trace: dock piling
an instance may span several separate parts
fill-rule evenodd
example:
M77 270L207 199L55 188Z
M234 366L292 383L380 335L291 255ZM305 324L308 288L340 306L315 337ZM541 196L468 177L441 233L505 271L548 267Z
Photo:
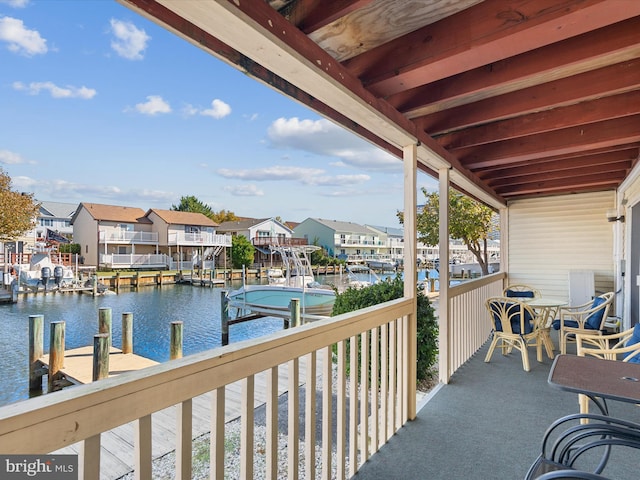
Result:
M229 345L229 321L228 292L225 290L221 290L221 342L222 346Z
M59 382L62 376L60 371L63 369L64 365L65 339L65 321L57 321L50 324L50 337L49 360L48 385L48 392L52 392L61 389Z
M133 353L133 312L126 312L122 314L122 354L128 354Z
M95 335L94 335L93 358L93 365L92 380L95 381L109 377L109 353L110 347L109 343L110 338L108 333L100 333Z
M98 313L99 333L104 333L108 334L109 344L109 349L112 344L112 312L111 308L107 307L100 307Z
M175 321L171 323L171 333L170 356L171 360L182 358L183 354L183 321Z
M289 305L290 311L290 327L296 327L300 326L301 322L300 315L300 299L296 298L292 298Z
M29 391L42 391L42 370L39 358L43 356L44 350L44 333L43 329L44 315L29 315Z

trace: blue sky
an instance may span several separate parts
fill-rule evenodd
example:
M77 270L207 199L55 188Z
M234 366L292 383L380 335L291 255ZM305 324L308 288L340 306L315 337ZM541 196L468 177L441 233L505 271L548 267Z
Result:
M397 227L396 211L402 208L402 162L160 27L112 0L0 0L0 166L12 177L14 189L33 193L38 200L76 203L81 201L148 208L169 208L183 196L193 195L216 210L227 209L241 216L260 218L277 216L294 222L313 217ZM433 189L435 180L421 174L418 185Z

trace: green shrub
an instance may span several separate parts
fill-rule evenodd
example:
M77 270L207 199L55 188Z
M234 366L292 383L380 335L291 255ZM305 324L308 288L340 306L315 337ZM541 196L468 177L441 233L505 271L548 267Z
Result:
M439 332L435 312L428 297L418 290L417 295L417 381L430 379L432 369L436 362L438 351L437 337ZM396 277L367 287L358 289L350 287L342 293L337 295L332 312L333 316L357 310L403 297L404 293L404 283L400 275ZM358 337L358 349L360 350L360 337ZM360 358L360 351L357 357Z

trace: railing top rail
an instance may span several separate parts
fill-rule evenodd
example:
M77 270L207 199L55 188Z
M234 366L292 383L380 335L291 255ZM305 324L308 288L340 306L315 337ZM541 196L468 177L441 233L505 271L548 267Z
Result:
M506 272L496 272L498 273L491 274L467 281L461 283L450 287L449 290L449 297L458 296L477 289L481 287L495 282L499 280L504 280L507 276Z
M72 444L176 404L309 353L414 312L414 298L403 298L263 337L256 340L249 340L203 352L136 371L17 403L0 408L0 443L3 453L39 453L52 451ZM43 435L42 432L56 432L56 435Z

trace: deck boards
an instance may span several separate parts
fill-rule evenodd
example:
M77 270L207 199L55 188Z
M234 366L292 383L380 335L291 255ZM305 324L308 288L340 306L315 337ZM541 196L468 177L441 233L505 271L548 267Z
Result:
M101 438L101 480L110 480L121 477L134 469L134 423L130 422L103 434ZM173 406L152 414L152 455L154 459L165 455L175 449L176 443L176 429L177 407ZM211 421L212 393L207 393L193 398L193 421L192 438L196 438L210 431ZM225 421L228 422L239 417L241 412L242 386L240 381L227 385L225 396ZM258 407L266 402L266 372L261 372L255 376L255 387L254 406ZM288 387L288 366L283 366L278 369L278 395L285 393ZM300 362L300 375L299 380L300 386L306 382L306 357L301 357ZM77 454L81 444L75 444L53 453L60 454ZM323 354L317 354L316 369L318 377L322 374Z

